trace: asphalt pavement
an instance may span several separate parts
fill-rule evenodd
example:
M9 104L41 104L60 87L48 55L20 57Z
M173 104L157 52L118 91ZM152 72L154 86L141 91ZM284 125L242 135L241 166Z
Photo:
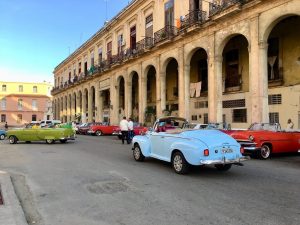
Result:
M19 198L29 224L46 225L145 225L170 225L232 224L243 225L253 224L274 225L300 225L300 155L277 156L269 160L252 160L245 162L243 167L235 166L228 172L221 172L212 167L196 167L187 175L179 175L174 173L169 163L165 163L154 159L148 159L144 162L135 162L132 156L131 145L123 144L115 137L79 136L76 140L63 144L59 143L48 145L42 142L29 144L22 143L10 146L7 141L0 141L0 170L8 172L11 176L14 188Z

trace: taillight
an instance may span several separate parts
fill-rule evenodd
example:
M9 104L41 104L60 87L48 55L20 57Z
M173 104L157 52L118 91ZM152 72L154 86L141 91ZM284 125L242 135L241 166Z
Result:
M241 146L240 149L241 154L244 154L245 150L244 152L244 147Z
M209 156L209 151L210 150L206 149L204 151L204 156Z

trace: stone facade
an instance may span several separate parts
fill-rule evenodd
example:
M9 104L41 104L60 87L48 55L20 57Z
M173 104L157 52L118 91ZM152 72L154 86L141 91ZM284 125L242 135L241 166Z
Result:
M88 121L109 121L116 125L123 115L132 117L142 123L150 123L156 118L165 114L182 116L193 122L203 123L227 121L233 127L247 128L252 122L280 122L284 125L289 117L296 125L299 120L300 58L300 30L295 28L300 27L300 2L296 0L234 0L212 1L190 0L137 0L131 2L128 6L72 54L55 68L54 73L55 86L52 92L55 118L65 121L75 120ZM197 91L193 91L194 86Z

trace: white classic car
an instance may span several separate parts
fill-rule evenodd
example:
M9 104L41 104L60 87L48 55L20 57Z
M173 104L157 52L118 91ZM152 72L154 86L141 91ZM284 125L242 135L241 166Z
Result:
M183 174L188 172L190 165L214 165L219 170L225 171L231 168L232 164L241 165L241 162L250 158L241 155L243 150L238 142L227 134L217 130L203 130L185 129L188 125L188 121L182 118L176 117L165 117L157 120L152 129L142 136L134 136L132 143L133 156L136 161L143 161L147 157L151 157L172 163L173 168L176 173Z

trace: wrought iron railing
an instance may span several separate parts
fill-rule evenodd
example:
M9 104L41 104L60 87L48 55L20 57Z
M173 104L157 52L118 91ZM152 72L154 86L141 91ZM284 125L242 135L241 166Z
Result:
M215 3L209 3L209 16L212 16L230 7L231 6L239 3L240 4L244 4L248 1L250 0L225 0L227 1L223 1L219 4Z
M196 24L201 24L205 22L207 18L207 13L204 11L198 10L194 10L196 11L192 11L184 17L184 18L181 22L180 27L181 29L189 27Z
M172 39L173 38L178 34L178 28L174 26L168 25L158 31L154 33L154 44L156 44L163 41Z

